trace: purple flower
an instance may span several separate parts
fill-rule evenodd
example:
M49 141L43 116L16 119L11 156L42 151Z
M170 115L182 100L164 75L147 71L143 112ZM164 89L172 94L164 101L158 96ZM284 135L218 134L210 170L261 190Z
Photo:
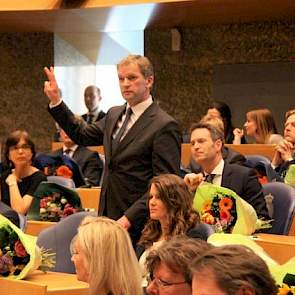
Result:
M0 257L0 273L5 273L9 271L9 267L13 265L13 263L12 259L8 253L6 253L6 254Z

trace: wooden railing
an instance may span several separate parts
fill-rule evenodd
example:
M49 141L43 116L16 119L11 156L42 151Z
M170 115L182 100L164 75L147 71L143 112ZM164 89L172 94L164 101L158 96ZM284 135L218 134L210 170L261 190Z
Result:
M275 145L265 144L242 144L240 145L226 144L226 146L244 155L262 155L270 159L272 159L275 151ZM183 165L186 166L188 165L190 160L191 154L191 145L189 144L182 144L181 149L181 160ZM103 146L89 146L90 149L96 151L101 154L104 154L104 150ZM58 149L62 147L62 143L60 142L52 142L52 150L54 150Z
M104 154L104 147L102 146L88 146L88 148L99 153L100 154ZM51 145L51 150L54 151L58 149L62 148L63 144L62 142L52 142Z

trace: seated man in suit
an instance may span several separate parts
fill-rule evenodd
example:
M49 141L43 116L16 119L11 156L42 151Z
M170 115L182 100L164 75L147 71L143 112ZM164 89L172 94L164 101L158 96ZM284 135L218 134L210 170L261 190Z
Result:
M213 184L228 188L234 191L242 198L253 206L257 213L258 217L269 218L267 209L261 185L258 181L255 171L246 167L236 164L231 164L223 160L222 155L222 149L224 142L224 136L221 131L210 124L197 123L192 126L191 131L191 153L193 158L202 167L202 173L196 174L195 173L187 174L184 179L187 185L193 190L206 179L207 182L212 182Z
M278 180L282 181L285 176L288 169L291 164L295 164L295 159L294 155L295 147L295 109L288 111L285 116L284 140L277 144L275 154L272 160L272 166L278 173Z
M1 201L0 202L0 214L7 218L13 223L17 226L19 227L20 223L19 217L17 212L15 211L10 207Z
M82 117L86 122L90 124L101 119L105 116L105 113L101 110L99 109L99 105L102 98L100 94L100 89L95 86L91 85L87 87L86 86L84 93L84 98L85 106L87 107L88 111L87 113L82 115Z
M244 165L246 161L246 158L241 154L223 145L222 148L222 158L223 158L225 162L227 162L231 164L237 164ZM216 117L212 117L211 115L205 115L200 121L200 123L207 123L212 125L216 128L220 130L220 132L224 133L224 126L223 122L220 118ZM187 172L199 173L202 169L200 165L195 161L193 157L191 157L190 162L187 168Z
M102 175L104 164L97 152L91 150L86 147L75 144L68 136L62 128L60 131L60 136L63 143L63 147L51 153L52 157L66 155L74 160L78 165L83 175L84 179L86 185L95 186L99 186Z

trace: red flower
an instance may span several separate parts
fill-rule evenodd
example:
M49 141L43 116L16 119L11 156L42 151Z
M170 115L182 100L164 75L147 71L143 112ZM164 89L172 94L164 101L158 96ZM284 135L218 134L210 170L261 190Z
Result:
M230 212L226 210L222 210L221 212L220 210L220 216L221 220L225 220L229 221L231 217L231 216Z
M76 211L77 210L72 207L68 207L64 209L63 214L64 217L72 214L76 212Z
M68 166L64 165L61 166L56 169L56 175L58 176L62 176L66 178L72 178L73 174L71 170Z
M28 255L28 254L25 249L23 245L19 239L15 244L14 247L14 251L15 249L16 256L20 257L24 257Z

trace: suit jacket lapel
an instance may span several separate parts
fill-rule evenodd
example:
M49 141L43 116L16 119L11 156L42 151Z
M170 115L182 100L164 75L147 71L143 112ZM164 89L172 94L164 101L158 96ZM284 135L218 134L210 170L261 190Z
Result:
M118 153L121 150L126 148L126 146L130 144L134 139L134 138L142 133L144 129L148 127L152 121L156 113L157 104L155 103L154 103L150 105L138 119L130 129L123 139L122 139L117 148L114 154L114 155Z
M113 132L114 132L117 125L117 123L125 109L126 109L126 104L123 105L116 108L109 114L110 118L108 121L109 126L106 126L106 130L105 128L106 134L105 133L106 139L106 145L107 143L105 154L109 154L108 157L112 154L112 138Z
M226 162L225 163L222 175L222 179L221 186L226 187L230 186L231 182L232 172L229 168Z

